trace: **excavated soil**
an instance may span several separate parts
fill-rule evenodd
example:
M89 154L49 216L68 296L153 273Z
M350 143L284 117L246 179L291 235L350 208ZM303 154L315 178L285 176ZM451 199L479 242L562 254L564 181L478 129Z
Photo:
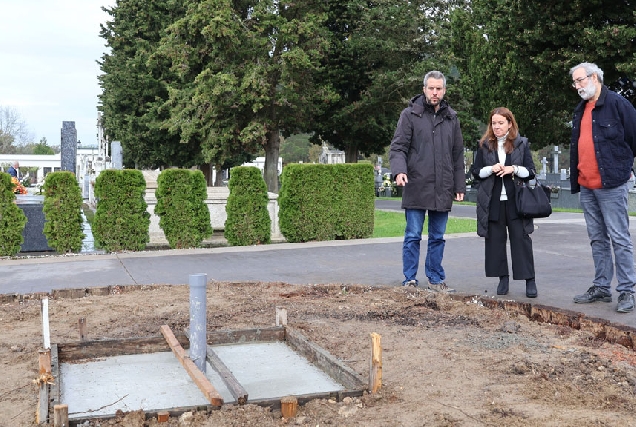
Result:
M242 283L210 282L208 289L208 326L210 330L274 326L276 306L286 308L289 324L367 379L370 365L372 332L382 335L383 384L380 392L342 401L314 400L301 407L294 419L282 419L280 411L252 405L239 406L227 405L218 410L187 412L164 423L140 411L119 414L115 419L93 420L81 425L142 427L147 426L358 426L362 427L413 426L636 426L636 355L632 349L600 340L591 332L532 321L523 314L495 306L487 307L477 298L452 298L413 288L328 285L294 286L281 283ZM109 295L74 298L49 298L51 343L79 342L78 318L86 318L87 340L158 336L160 326L166 324L176 331L183 331L189 321L189 286L134 286L112 289ZM18 300L1 303L0 309L0 426L34 426L37 401L38 351L42 345L40 303L36 296L24 296Z

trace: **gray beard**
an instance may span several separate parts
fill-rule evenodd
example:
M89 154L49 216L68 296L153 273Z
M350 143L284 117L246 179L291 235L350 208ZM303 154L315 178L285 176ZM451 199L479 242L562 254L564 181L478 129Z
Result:
M596 88L592 82L589 82L587 86L584 88L580 88L578 92L578 93L583 100L587 100L591 99L595 95L596 89Z

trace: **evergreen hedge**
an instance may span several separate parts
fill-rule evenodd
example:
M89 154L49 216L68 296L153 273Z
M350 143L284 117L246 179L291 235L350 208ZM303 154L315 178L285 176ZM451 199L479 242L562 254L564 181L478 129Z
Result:
M83 228L82 208L83 200L80 188L74 173L67 171L58 171L47 174L43 187L44 196L43 211L45 219L43 232L47 239L47 244L59 253L77 252L81 250L84 237Z
M200 170L168 169L161 172L157 180L158 187L156 193L157 202L154 212L160 219L159 223L171 248L181 248L200 247L204 239L210 237L213 231L210 224L210 213L205 201L207 197L207 184L203 174Z
M26 214L15 204L15 195L13 191L13 185L11 181L11 177L8 173L0 172L0 256L12 256L18 253L23 242L23 236L22 234L27 222Z
M227 217L224 228L224 235L230 245L243 246L269 243L271 239L271 220L267 209L267 205L269 201L266 184L259 169L252 166L241 166L232 168L228 185L230 192L226 206Z
M374 173L372 164L337 164L333 165L315 164L289 164L283 169L281 189L279 195L279 227L288 242L300 242L345 239L366 238L372 236L374 221Z
M138 170L128 169L124 170L106 170L100 173L96 179L94 191L97 202L96 212L93 221L92 230L96 246L110 252L126 250L137 251L144 250L149 240L150 215L147 211L147 204L144 199L146 184L142 172Z

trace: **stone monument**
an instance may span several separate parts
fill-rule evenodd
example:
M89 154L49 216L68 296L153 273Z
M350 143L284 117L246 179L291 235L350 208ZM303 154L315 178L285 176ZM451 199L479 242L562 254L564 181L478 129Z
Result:
M120 141L111 141L111 168L119 170L123 169L123 155L122 146Z
M554 163L553 171L555 174L559 173L559 155L561 152L559 146L554 146L554 154L553 152L554 159L553 157Z
M547 161L546 157L543 157L541 161L542 167L539 177L541 179L545 179L545 178L547 175Z
M65 171L69 171L77 175L76 169L77 155L77 132L74 121L62 121L61 138L61 170Z
M54 251L48 244L46 237L43 232L45 221L45 216L43 212L43 206L44 196L30 195L16 195L16 205L21 208L27 218L27 223L23 231L23 243L20 250L22 252L33 252Z

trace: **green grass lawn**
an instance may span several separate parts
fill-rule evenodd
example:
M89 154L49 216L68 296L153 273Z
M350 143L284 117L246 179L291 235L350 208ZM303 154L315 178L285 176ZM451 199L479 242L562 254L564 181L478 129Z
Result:
M374 227L373 237L401 237L404 235L405 221L404 212L390 212L375 210ZM467 218L457 218L449 217L446 234L472 232L476 232L476 220ZM582 209L553 208L553 212L561 212L582 213ZM463 205L470 205L475 206L474 202L453 202L454 204ZM424 234L426 234L428 216L424 225ZM388 200L395 200L395 198L380 198ZM630 216L636 216L636 213L630 212Z
M553 206L553 212L563 212L578 213L582 213L582 209L566 208L559 208ZM476 206L476 203L472 202L464 201L460 202L454 201L453 204L456 205L461 205ZM378 197L375 199L390 200L401 200L401 198ZM630 212L629 215L636 216L636 212Z
M390 212L375 210L374 221L374 228L373 237L403 237L405 226L405 217L403 212ZM472 232L476 233L477 228L475 219L465 218L457 218L449 217L447 225L446 234ZM424 233L426 234L428 218L427 215L424 225Z

